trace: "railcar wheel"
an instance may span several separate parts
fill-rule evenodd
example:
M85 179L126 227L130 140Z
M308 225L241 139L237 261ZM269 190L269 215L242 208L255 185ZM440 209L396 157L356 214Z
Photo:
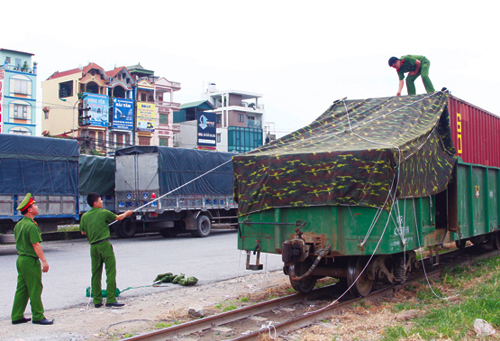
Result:
M313 290L316 283L317 277L309 276L303 279L299 280L292 280L291 276L294 271L296 276L300 276L307 272L312 265L312 261L307 260L303 262L298 262L291 265L288 270L291 286L297 291L303 293L307 293ZM295 268L293 272L293 267Z
M205 215L199 215L197 219L196 230L191 231L191 234L196 237L206 237L210 234L211 230L211 221L209 217Z
M131 221L130 219L123 219L119 228L120 229L119 233L120 237L125 238L131 238L135 235L136 231L136 223Z
M373 280L368 279L368 273L366 270L361 274L367 263L368 259L367 257L351 257L348 264L347 275L347 282L349 287L351 287L350 292L354 297L363 296L367 296L370 292L373 285Z
M455 244L458 249L465 249L465 248L467 245L467 240L463 239L459 240L457 240L456 239Z

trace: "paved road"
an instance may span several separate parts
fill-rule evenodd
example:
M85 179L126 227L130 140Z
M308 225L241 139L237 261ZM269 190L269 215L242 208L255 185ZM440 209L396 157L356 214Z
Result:
M199 280L199 285L254 273L245 269L246 255L237 248L237 233L233 232L214 231L208 238L193 238L189 233L172 239L165 239L158 235L150 235L140 236L133 239L112 239L117 261L117 285L120 290L131 287L150 285L159 273L171 272L175 274L183 273L187 276L196 276ZM89 246L85 238L80 240L47 242L41 243L50 267L49 272L43 275L44 290L42 296L45 310L64 308L87 303L88 299L85 295L85 290L90 284L90 263ZM16 286L17 274L15 263L17 256L14 245L0 245L0 265L2 289L0 293L0 320L10 318L13 298ZM118 299L164 291L173 290L174 285L159 288L149 287L129 290L122 293ZM282 269L281 255L261 255L261 261L264 265L264 272ZM103 276L103 288L105 288L105 276ZM27 313L31 312L28 304Z

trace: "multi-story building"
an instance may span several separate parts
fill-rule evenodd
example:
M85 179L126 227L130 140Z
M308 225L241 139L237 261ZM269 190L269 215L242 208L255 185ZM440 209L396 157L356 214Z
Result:
M36 135L36 90L37 68L36 63L32 63L32 53L23 52L0 48L0 133L4 133L30 135Z
M107 154L112 155L116 149L122 148L132 145L134 138L134 112L135 102L134 98L135 80L125 67L118 67L111 71L105 72L109 78L108 88L109 104L110 108L109 115L109 123L107 137Z
M263 133L264 105L259 104L262 94L236 90L217 91L214 83L210 83L202 95L202 101L184 104L179 112L175 113L174 123L179 123L181 127L181 132L175 136L177 146L189 148L214 149L223 152L246 152L263 145ZM212 119L216 129L209 133L201 130L211 126Z
M176 82L172 82L163 77L155 77L154 71L146 69L139 64L127 67L127 69L134 78L137 84L135 93L136 107L136 144L141 145L152 145L173 146L173 134L179 131L178 125L173 124L173 111L180 109L180 104L174 102L174 91L181 90L180 83Z
M78 139L85 152L89 153L93 150L105 153L107 144L107 130L109 123L109 103L108 88L109 78L104 69L95 63L89 63L86 67L60 72L55 72L46 81L42 82L43 100L44 105L42 123L43 134L48 134L58 136L71 136ZM81 109L88 109L86 112Z
M180 132L180 128L178 124L174 124L173 117L173 112L180 109L180 103L174 102L174 91L180 90L180 83L168 81L166 78L162 77L154 81L154 93L156 113L156 117L157 117L153 139L153 144L156 145L173 147L173 138L174 134Z
M227 141L227 151L240 153L249 151L263 145L263 133L264 105L259 104L259 99L264 96L261 94L244 91L233 90L219 91L215 88L215 84L210 83L203 96L216 108L212 111L216 114L217 141Z

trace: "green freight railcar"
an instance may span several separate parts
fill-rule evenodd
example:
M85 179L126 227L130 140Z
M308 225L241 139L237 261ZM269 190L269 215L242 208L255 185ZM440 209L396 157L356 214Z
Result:
M432 248L454 240L460 248L469 240L476 244L490 240L497 249L500 244L498 229L500 168L469 164L456 157L449 126L449 115L446 104L449 95L445 91L429 95L337 102L310 125L252 153L233 157L235 173L235 199L239 204L240 221L238 249L282 254L285 272L296 290L306 292L312 290L317 279L328 276L344 281L355 295L367 295L376 281L389 283L404 282L409 272L418 266L415 250L423 246ZM260 268L248 264L249 268Z

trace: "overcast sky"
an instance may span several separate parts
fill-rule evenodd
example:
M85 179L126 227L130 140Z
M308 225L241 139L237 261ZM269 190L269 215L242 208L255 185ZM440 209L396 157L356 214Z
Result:
M313 1L235 1L167 1L38 1L26 0L21 3L2 4L0 47L33 53L38 65L38 102L42 101L40 83L56 71L63 71L95 62L106 70L139 63L159 76L181 83L181 90L175 93L174 102L184 103L199 100L205 83L215 82L218 90L242 90L262 94L266 112L265 122L273 122L278 136L293 131L309 123L324 112L334 100L345 97L352 99L392 96L397 92L398 80L395 70L388 66L388 57L409 54L423 54L431 61L430 76L436 90L446 87L456 96L500 116L500 77L497 72L500 28L497 8L494 1ZM418 94L425 92L420 77L416 82Z

